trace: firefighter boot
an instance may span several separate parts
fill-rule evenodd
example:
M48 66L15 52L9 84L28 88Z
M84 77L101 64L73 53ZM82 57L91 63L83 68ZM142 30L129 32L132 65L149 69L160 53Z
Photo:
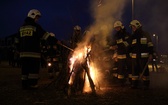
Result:
M38 79L29 79L29 89L34 89L32 90L37 89L38 89L38 87L37 83Z
M126 79L119 79L119 86L124 87L125 85Z
M28 89L29 87L29 85L28 80L22 80L22 89Z
M54 78L54 77L53 73L48 73L49 77L47 78L52 79Z
M57 78L59 76L59 72L56 72L55 75Z
M128 78L129 84L130 85L132 85L132 78Z
M131 88L133 89L137 89L138 88L139 80L132 80L132 83Z

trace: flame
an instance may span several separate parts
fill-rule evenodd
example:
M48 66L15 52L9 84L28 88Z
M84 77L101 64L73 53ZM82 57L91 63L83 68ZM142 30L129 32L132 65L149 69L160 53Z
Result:
M75 74L74 66L77 62L77 64L79 63L83 63L86 59L87 58L87 65L89 68L90 74L93 81L95 83L97 82L97 78L95 77L99 76L96 74L98 74L96 66L93 61L92 63L87 57L90 56L88 55L91 50L91 46L84 46L84 47L79 49L79 48L73 51L75 52L73 53L71 58L70 59L70 68L69 66L70 70L70 73L72 73L70 79L68 83L71 85L72 85L74 80ZM84 90L82 91L87 92L91 91L91 90L90 86L89 81L86 73L85 77Z
M90 74L92 79L93 80L95 85L99 84L98 83L98 77L97 79L98 75L98 69L97 69L95 64L92 62L88 62L89 64L88 65L90 70ZM87 75L85 75L85 79L84 90L82 91L86 92L90 92L91 90L89 82Z

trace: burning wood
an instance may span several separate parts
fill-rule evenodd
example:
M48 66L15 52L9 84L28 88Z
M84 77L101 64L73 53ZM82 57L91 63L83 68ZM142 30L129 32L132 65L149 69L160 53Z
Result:
M93 91L91 92L95 93L95 84L97 79L96 78L96 74L95 76L96 70L94 66L94 64L95 63L91 62L90 56L91 48L90 46L85 46L84 48L75 50L70 59L70 71L71 75L68 83L70 84L68 85L73 85L74 82L78 73L76 72L80 72L77 70L82 70L77 68L78 67L80 68L81 66L84 71L85 72L83 77L84 79L84 87L82 91L82 92L85 91L83 92L88 92ZM90 86L90 90L89 88Z

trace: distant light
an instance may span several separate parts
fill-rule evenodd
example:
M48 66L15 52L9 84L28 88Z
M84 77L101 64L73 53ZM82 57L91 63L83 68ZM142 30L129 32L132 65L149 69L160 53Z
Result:
M156 36L154 33L153 36Z
M48 63L49 68L52 64L50 63Z

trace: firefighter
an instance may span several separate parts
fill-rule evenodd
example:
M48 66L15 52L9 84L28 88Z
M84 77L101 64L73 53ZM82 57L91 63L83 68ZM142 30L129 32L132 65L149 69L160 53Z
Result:
M47 48L46 41L45 40L41 40L41 66L42 68L46 68L47 66Z
M71 45L72 49L76 48L78 43L81 41L82 34L81 29L82 28L78 25L76 25L73 29L73 34L71 38Z
M21 76L22 82L22 88L25 89L37 89L38 87L39 72L40 68L40 60L41 56L40 41L42 39L47 40L47 38L52 37L50 33L45 31L37 22L41 16L41 14L39 10L35 9L31 9L28 13L27 17L25 18L24 23L20 28L18 34L19 42L20 46L19 48L20 52L20 56L22 65L21 70L22 78Z
M139 83L141 79L142 79L143 83L143 87L144 89L148 89L150 83L149 74L149 69L147 65L148 65L148 61L151 61L152 59L153 49L153 45L150 37L148 33L142 30L142 26L140 22L137 20L133 20L130 22L130 26L133 32L131 40L131 50L130 50L132 54L132 84L131 88L135 89L138 88ZM141 76L142 78L140 78Z
M119 83L119 85L124 86L126 81L127 76L128 78L128 72L130 75L131 68L129 64L128 66L127 59L129 59L128 48L130 41L129 43L130 37L130 35L126 30L123 25L121 21L117 21L114 23L114 27L116 31L116 34L114 36L114 40L112 44L112 48L117 51L117 56L118 72L117 76ZM129 73L128 71L129 69Z
M61 66L60 68L60 59L61 61L60 57L61 57L60 53L59 46L56 42L57 42L57 39L51 38L50 37L47 41L47 55L48 67L49 79L53 79L55 74L56 77L58 77L60 70ZM53 36L55 36L54 34Z
M77 62L76 60L73 66L74 72L75 74L73 78L73 82L72 89L73 93L81 93L83 92L84 82L84 75L85 73L83 68L82 65L78 59ZM77 48L78 42L79 44L82 40L82 36L81 27L79 25L75 25L77 26L74 26L73 30L73 34L71 38L71 46L73 49Z

